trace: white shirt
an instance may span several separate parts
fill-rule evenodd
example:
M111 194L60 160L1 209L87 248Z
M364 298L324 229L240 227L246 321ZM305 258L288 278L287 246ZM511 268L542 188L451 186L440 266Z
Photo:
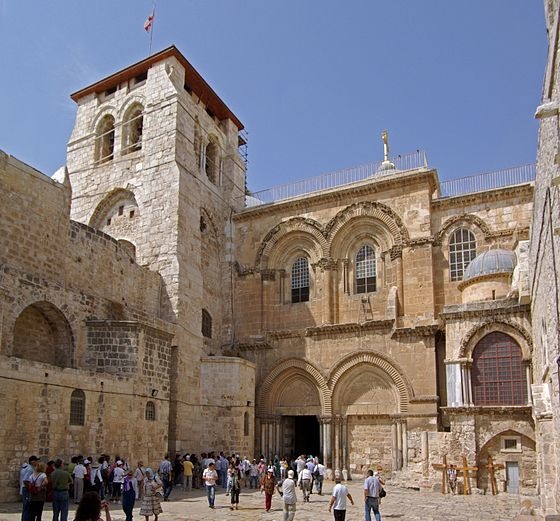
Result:
M381 488L381 484L379 478L374 476L369 476L364 483L364 490L368 490L367 497L379 497L379 493Z
M73 474L75 478L82 479L85 477L86 471L86 467L81 464L77 464L75 468L74 469Z
M208 486L214 486L218 477L216 471L214 470L210 470L209 468L204 470L203 475L203 479L207 487Z
M319 463L315 466L315 469L314 469L320 476L324 476L325 470L325 466Z
M125 471L124 470L121 466L118 466L114 468L113 473L113 483L122 483L124 480Z
M346 510L347 506L347 500L348 490L346 486L340 483L335 485L333 490L332 495L335 499L333 506L334 510Z
M287 477L282 483L283 502L286 504L295 504L297 501L297 497L295 489L295 483L293 479Z
M312 473L308 468L304 468L299 474L298 479L298 483L300 483L304 480L311 480L312 478Z

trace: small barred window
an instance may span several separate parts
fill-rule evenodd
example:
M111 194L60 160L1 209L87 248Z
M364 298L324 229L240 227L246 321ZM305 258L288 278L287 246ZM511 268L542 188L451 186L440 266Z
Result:
M527 385L525 371L523 365L521 349L517 343L509 336L500 332L494 332L485 336L476 346L473 353L473 364L472 368L474 405L494 405L498 406L517 405L525 405L527 401Z
M153 401L149 401L146 403L145 414L145 419L148 421L155 421L156 419L156 413L155 404Z
M72 392L70 402L70 419L69 421L70 425L76 425L83 426L85 423L85 394L81 389L77 389Z

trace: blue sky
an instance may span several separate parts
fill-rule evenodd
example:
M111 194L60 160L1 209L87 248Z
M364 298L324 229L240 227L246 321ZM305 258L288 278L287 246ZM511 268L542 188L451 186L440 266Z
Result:
M392 155L424 149L444 180L536 161L537 123L532 116L540 100L547 48L542 0L520 0L282 0L157 0L152 50L158 51L174 43L246 126L249 136L248 186L254 190L382 159L381 130L388 128ZM152 8L153 0L0 0L0 148L50 175L65 162L65 148L74 122L75 108L69 94L147 56L149 40L142 25Z

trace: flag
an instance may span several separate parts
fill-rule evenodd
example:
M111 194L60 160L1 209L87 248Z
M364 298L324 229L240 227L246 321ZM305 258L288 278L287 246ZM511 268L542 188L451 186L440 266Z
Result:
M144 28L146 32L150 32L151 27L152 28L154 17L154 13L152 10L152 12L148 17L144 23Z

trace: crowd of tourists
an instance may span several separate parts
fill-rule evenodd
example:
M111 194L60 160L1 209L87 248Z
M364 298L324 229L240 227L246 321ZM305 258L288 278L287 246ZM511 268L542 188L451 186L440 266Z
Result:
M265 510L270 512L273 494L278 493L282 501L285 521L292 521L295 515L297 499L296 488L301 490L303 502L309 502L314 489L321 496L327 468L315 457L302 455L295 459L275 459L266 461L264 457L251 459L234 454L227 456L223 453L209 453L176 455L173 461L166 454L157 469L145 466L142 460L132 464L123 457L103 455L96 459L79 455L73 457L67 464L60 459L43 462L33 455L22 466L20 472L20 492L23 504L21 521L41 521L45 501L52 502L53 521L67 521L70 501L78 504L74 521L98 521L101 511L105 512L106 521L111 521L109 506L111 502L120 504L126 516L126 521L132 521L132 512L137 501L141 503L140 514L148 521L153 514L155 521L163 511L161 503L168 500L174 485L187 492L200 488L205 488L209 508L215 509L216 487L221 486L229 498L230 510L238 510L241 488L259 489L264 496ZM376 472L370 471L364 485L365 520L370 521L373 510L376 521L380 521L379 506L383 483ZM334 477L336 483L331 496L329 511L333 511L335 521L344 521L347 501L355 502L336 471ZM98 517L88 518L79 517L94 512Z

